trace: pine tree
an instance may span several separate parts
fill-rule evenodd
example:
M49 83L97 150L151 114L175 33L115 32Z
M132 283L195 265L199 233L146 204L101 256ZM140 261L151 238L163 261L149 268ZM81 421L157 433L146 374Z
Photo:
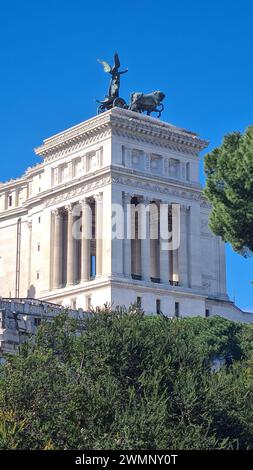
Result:
M210 219L210 227L215 234L221 236L223 240L230 243L235 251L247 257L253 250L253 126L250 126L243 135L238 132L226 135L221 146L217 148L205 156L205 171L207 178L205 192L213 207Z

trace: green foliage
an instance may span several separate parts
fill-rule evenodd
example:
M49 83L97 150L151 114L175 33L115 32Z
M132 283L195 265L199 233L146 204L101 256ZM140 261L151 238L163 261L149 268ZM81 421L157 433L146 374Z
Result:
M18 448L20 443L19 434L24 430L25 426L25 420L22 421L17 419L13 411L0 411L0 449L3 450L14 449Z
M10 357L1 369L0 390L0 447L14 449L217 449L253 448L253 329L218 317L169 320L162 316L148 317L133 309L129 312L122 311L98 313L82 320L70 319L67 314L61 314L51 323L42 323L32 344L24 346L18 355ZM232 364L212 373L211 361L216 357L233 358Z
M205 192L213 207L210 219L210 227L215 234L222 236L223 240L230 243L235 251L240 253L246 256L253 251L253 239L252 235L253 231L253 125L246 130L244 136L237 132L225 136L224 140L221 146L205 156L205 170L207 178Z

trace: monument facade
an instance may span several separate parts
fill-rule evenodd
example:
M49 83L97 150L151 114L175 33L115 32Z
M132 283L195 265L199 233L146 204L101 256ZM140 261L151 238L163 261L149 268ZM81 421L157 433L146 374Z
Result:
M221 238L212 234L208 227L208 220L211 207L203 194L199 179L199 152L208 145L195 134L152 117L119 107L114 107L82 123L45 140L35 151L42 162L27 170L21 178L0 184L0 296L14 298L34 298L78 309L88 309L106 304L128 306L136 301L147 314L163 313L168 316L207 316L216 314L243 321L249 321L250 315L242 312L229 300L226 288L226 271L225 248Z

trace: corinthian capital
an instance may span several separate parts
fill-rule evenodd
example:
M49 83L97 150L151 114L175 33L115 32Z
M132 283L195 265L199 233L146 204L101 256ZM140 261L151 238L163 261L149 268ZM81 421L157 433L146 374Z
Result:
M84 199L79 200L79 205L80 203L81 207L85 207L89 206L89 200L86 198L82 198Z
M52 209L52 213L55 217L60 218L62 215L62 208L57 208L53 210Z
M69 204L65 205L64 209L65 207L65 209L68 213L72 213L73 211L73 205L72 204Z
M130 204L131 202L132 195L129 193L123 192L123 203L126 204Z
M31 220L27 220L27 226L30 231L32 228L32 220L30 219Z
M96 203L101 203L103 200L103 193L98 193L94 195L94 200L95 198Z

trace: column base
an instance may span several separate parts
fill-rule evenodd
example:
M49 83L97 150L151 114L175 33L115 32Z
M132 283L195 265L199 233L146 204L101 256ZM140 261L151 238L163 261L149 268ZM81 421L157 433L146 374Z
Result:
M69 281L67 284L66 282L66 287L70 287L76 284L73 282L70 283Z

